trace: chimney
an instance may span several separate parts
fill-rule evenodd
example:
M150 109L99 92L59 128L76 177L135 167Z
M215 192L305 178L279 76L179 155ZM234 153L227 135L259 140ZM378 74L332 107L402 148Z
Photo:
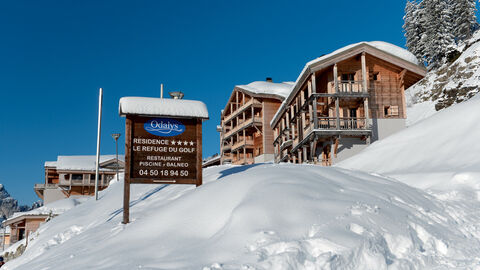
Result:
M174 99L182 99L184 95L185 94L179 91L175 91L173 92L169 92L169 95Z
M266 80L268 82L273 82L273 79L271 77L267 77Z

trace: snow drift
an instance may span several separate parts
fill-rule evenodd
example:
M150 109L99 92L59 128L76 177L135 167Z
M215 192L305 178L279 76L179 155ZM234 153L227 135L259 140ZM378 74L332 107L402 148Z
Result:
M396 181L363 173L341 169L307 165L263 164L248 166L221 166L205 169L204 174L205 183L202 187L163 185L133 185L130 213L132 222L127 225L121 225L123 182L114 183L102 192L98 201L90 200L65 213L42 226L21 257L6 264L5 269L71 269L304 269L412 269L440 267L446 265L463 268L479 264L475 256L480 254L480 243L464 223L464 217L450 213L442 202L421 191Z
M455 185L466 185L473 190L480 190L480 145L477 141L480 137L480 130L478 126L480 122L480 95L469 100L446 109L404 130L373 144L359 154L337 165L344 168L356 169L388 175L417 187L441 190L449 190Z

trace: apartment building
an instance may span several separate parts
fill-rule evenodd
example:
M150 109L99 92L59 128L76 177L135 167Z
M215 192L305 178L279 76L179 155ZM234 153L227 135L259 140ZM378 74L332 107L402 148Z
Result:
M384 138L400 130L405 128L406 113L405 90L426 75L426 70L411 53L393 44L378 42L363 42L350 45L308 62L295 83L292 89L278 110L270 123L274 133L273 147L276 162L309 163L320 164L328 166L354 155L376 140Z
M85 156L58 156L56 161L47 161L44 166L45 170L45 179L43 184L35 184L34 189L37 195L47 204L54 201L70 197L72 195L94 195L95 183L96 155L89 155ZM115 155L100 155L99 172L99 190L106 188L115 175L118 166L118 171L123 172L124 168L124 157L122 156L117 160Z
M270 121L282 102L291 90L293 83L286 82L280 83L275 83L269 78L265 81L258 81L250 83L246 85L239 85L235 86L225 107L221 115L221 123L217 130L220 132L220 160L221 164L251 164L255 163L273 161L274 156L273 141L273 131L270 126Z

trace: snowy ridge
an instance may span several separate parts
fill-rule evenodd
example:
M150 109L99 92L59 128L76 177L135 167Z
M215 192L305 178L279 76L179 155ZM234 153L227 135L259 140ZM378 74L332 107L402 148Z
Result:
M67 264L71 270L96 269L313 269L420 269L446 266L466 268L479 264L480 244L474 230L467 226L457 229L465 217L457 211L450 214L443 202L423 192L393 180L348 170L307 165L270 164L247 166L216 166L204 170L204 185L196 189L192 186L175 185L132 185L131 209L131 224L121 225L123 182L116 182L100 193L100 201L91 199L44 224L21 257L6 264L4 269L60 269Z
M473 190L480 189L480 154L480 145L477 140L480 136L480 130L478 126L480 119L480 96L476 96L468 101L450 107L406 129L373 144L357 155L340 163L339 167L368 171L387 175L421 188L433 188L447 191L458 185L464 185Z

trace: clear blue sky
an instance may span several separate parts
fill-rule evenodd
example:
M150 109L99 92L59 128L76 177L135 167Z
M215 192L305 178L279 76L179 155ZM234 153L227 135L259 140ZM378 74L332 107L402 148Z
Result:
M380 40L403 46L402 20L405 1L366 0L362 1L133 1L15 1L0 1L0 170L0 182L22 204L29 204L38 199L33 190L34 183L44 183L44 161L56 160L57 155L94 155L96 150L97 100L99 87L104 87L103 125L101 154L115 154L115 146L110 134L116 132L124 133L124 118L118 117L118 100L124 96L159 97L159 84L164 82L167 91L178 90L185 92L185 98L206 102L211 119L204 123L204 157L218 153L218 135L215 129L219 122L220 114L234 86L271 77L276 81L294 81L307 61L351 43L362 41Z

